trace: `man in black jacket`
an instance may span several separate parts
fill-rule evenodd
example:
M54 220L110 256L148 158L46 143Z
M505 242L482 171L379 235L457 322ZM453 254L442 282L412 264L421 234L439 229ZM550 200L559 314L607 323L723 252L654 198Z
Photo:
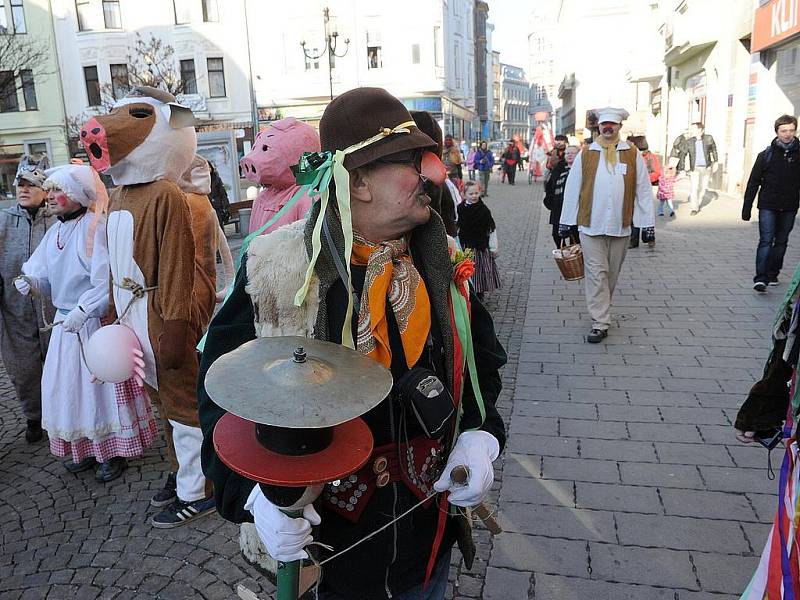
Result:
M691 184L690 202L691 210L690 215L694 216L699 212L701 203L707 190L710 177L715 170L715 166L718 161L718 155L716 145L712 136L704 133L704 125L700 122L694 122L691 129L692 135L686 142L683 149L684 155L679 162L688 155L689 161L688 168Z
M800 143L796 137L797 120L794 116L783 115L775 121L774 128L777 135L768 148L758 154L751 172L745 192L742 213L743 220L750 221L753 202L758 192L759 228L759 240L756 256L756 272L752 289L764 293L769 285L777 285L790 233L794 225L800 193Z
M463 519L440 511L439 497L393 522L431 493L448 491L451 505L472 506L490 489L493 477L492 464L505 444L505 427L494 404L502 387L498 371L506 361L506 354L496 337L491 317L474 295L470 293L472 337L480 396L475 392L469 377L464 378L457 333L453 326L450 288L454 273L442 220L430 210L422 182L429 176L421 153L436 149L436 142L419 130L401 102L378 88L360 88L344 93L328 105L319 125L323 151L344 150L349 190L335 189L336 196L323 214L320 200L314 203L304 230L288 226L260 238L237 275L234 291L210 325L201 362L198 395L204 439L202 457L204 473L213 481L218 512L233 522L253 521L265 546L275 560L288 561L305 557L313 525L320 526L313 537L340 552L387 525L391 525L325 566L318 598L326 600L381 600L387 598L444 599L452 543L470 544ZM204 375L215 359L253 338L279 329L285 335L297 283L287 283L283 268L304 274L309 260L283 243L284 255L279 262L265 248L275 240L298 240L310 255L315 243L322 246L314 266L315 281L306 300L310 312L316 306L312 336L336 343L347 343L348 291L343 279L350 279L362 307L352 319L351 334L358 350L388 367L396 383L415 367L434 374L451 394L462 401L463 415L456 442L429 440L396 391L363 416L373 435L375 450L366 467L339 486L327 485L315 508L307 505L303 518L292 519L276 509L253 482L227 468L216 454L212 441L214 426L224 413L205 392ZM337 198L349 194L355 240L351 279L344 270L345 229ZM448 475L453 463L469 467L468 486L455 488ZM386 272L391 279L392 296L382 302L373 298L389 294L377 284ZM385 457L420 457L436 474L400 459L385 461ZM424 596L422 590L427 568L436 565ZM313 225L324 219L324 237ZM289 288L289 305L283 303L283 288Z

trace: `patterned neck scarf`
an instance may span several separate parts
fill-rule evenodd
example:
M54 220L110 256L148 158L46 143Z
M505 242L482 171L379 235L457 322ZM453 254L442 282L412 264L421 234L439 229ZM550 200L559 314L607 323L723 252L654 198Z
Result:
M425 284L409 256L407 240L403 239L386 241L375 245L354 234L352 264L366 265L366 273L358 318L356 348L360 352L389 368L392 360L386 311L387 299L391 306L399 329L407 366L412 368L419 359L425 346L431 327L430 302Z
M618 162L617 146L620 141L619 133L613 139L607 140L600 135L595 141L603 148L603 153L605 157L607 170L612 174L614 173Z

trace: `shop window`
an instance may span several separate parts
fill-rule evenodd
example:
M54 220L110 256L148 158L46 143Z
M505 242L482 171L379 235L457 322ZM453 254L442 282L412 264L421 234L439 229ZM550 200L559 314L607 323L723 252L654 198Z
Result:
M122 29L120 7L119 0L102 0L105 29Z
M101 103L101 94L97 66L87 66L83 68L87 95L87 101L89 106L99 106Z
M27 33L25 17L23 4L23 0L10 0L11 12L12 20L14 28L14 32L18 34L23 34Z
M197 94L197 85L196 78L195 63L193 59L180 60L180 68L181 80L184 94Z
M13 71L0 71L0 112L14 112L19 110L16 82Z
M207 58L207 64L209 87L209 95L213 98L226 96L226 89L224 71L224 64L222 58Z
M202 0L203 20L205 22L216 22L219 20L218 11L218 4L217 0Z
M79 31L89 31L93 28L91 26L90 7L90 0L76 0L75 4Z
M29 111L38 110L38 106L33 75L32 70L27 69L20 71L23 95L25 105L25 109Z
M127 94L130 88L128 69L127 64L112 64L110 67L112 86L112 93L115 99L121 99Z

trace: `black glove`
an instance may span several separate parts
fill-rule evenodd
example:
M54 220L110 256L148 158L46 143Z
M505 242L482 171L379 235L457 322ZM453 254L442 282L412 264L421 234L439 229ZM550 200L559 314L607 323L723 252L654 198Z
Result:
M572 232L572 229L570 225L560 224L559 225L559 236L563 239L569 238Z
M743 207L742 212L742 217L743 221L750 221L752 214L752 207Z
M655 243L655 227L646 227L641 230L642 243Z

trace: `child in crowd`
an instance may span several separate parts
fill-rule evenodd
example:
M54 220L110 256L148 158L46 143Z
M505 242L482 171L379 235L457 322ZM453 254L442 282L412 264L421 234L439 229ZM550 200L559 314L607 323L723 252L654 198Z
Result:
M498 243L495 223L490 210L481 199L481 187L478 182L468 181L465 185L465 200L459 205L457 210L458 214L459 240L464 249L468 248L474 250L475 272L472 282L478 297L482 298L484 293L500 288L500 279L495 259L498 253Z
M658 182L657 199L659 200L658 215L663 217L665 213L664 205L666 204L669 210L669 216L673 218L675 214L673 205L674 191L674 186L676 171L674 166L670 166L663 170Z

